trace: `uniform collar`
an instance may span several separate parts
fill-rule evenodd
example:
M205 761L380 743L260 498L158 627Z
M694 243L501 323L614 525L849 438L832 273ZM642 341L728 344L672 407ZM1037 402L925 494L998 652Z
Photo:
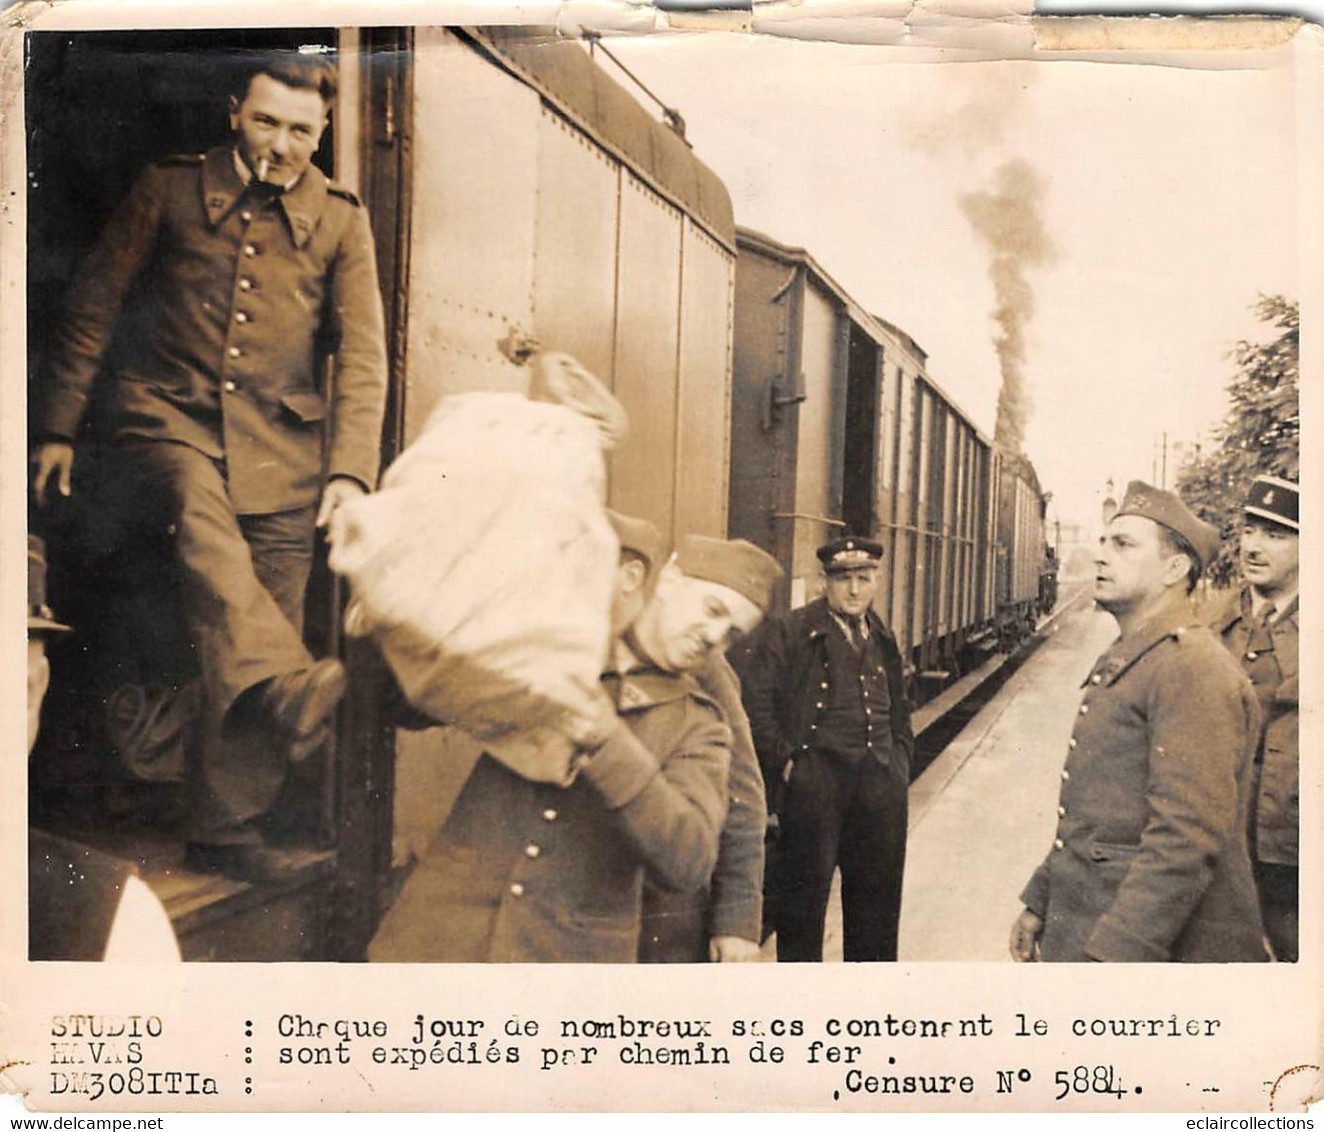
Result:
M1289 593L1273 598L1260 598L1258 604L1261 611L1267 604L1274 604L1275 611L1269 625L1273 626L1295 616L1298 608L1299 590L1294 590ZM1252 587L1246 586L1243 592L1243 610L1245 615L1252 620L1258 620L1254 613L1257 605L1256 596Z
M1199 624L1184 594L1179 598L1174 597L1170 603L1124 636L1118 638L1103 655L1082 684L1105 682L1111 685L1145 654L1167 639L1180 639L1188 628ZM1096 682L1095 676L1102 678Z
M805 607L806 619L805 625L807 636L812 639L825 635L834 620L844 624L844 619L833 613L825 597L820 597ZM871 607L861 616L868 621L868 631L871 637L876 636L884 627L876 611Z
M645 709L659 704L676 701L698 692L698 687L691 677L682 674L667 672L651 666L633 670L623 675L611 675L604 678L603 684L619 713L624 714Z
M218 146L204 156L202 184L203 201L211 227L216 228L239 202L247 186L241 177L233 146ZM318 168L310 165L294 186L276 198L286 217L294 244L301 248L307 243L322 213L327 197L327 180Z

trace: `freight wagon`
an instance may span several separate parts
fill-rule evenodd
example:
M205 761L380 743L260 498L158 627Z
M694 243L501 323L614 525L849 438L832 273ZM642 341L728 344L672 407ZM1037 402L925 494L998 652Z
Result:
M75 267L142 164L174 152L202 150L225 139L226 84L247 51L277 47L322 49L338 61L340 92L317 164L363 199L372 219L388 326L389 404L382 444L386 462L414 437L439 397L469 390L522 390L527 379L522 360L534 345L573 353L608 383L631 416L632 436L610 461L610 504L653 520L666 532L725 533L727 525L728 410L735 234L728 191L675 131L655 119L578 45L528 32L376 29L32 34L28 39L29 235L29 368L38 398L45 337ZM265 891L183 869L177 774L180 711L170 697L190 676L189 648L170 609L171 570L164 530L117 529L113 495L94 425L79 444L80 482L64 514L31 516L51 541L53 602L78 629L77 645L55 657L55 692L32 783L32 821L112 850L137 863L167 904L188 959L361 958L407 844L430 837L475 750L443 729L398 735L383 710L385 676L366 646L339 640L339 587L319 567L309 599L309 637L317 653L345 652L352 676L333 751L305 775L279 832L311 845L303 878L281 891ZM106 737L108 702L135 753L133 774Z
M738 245L732 411L731 533L754 541L779 559L788 577L779 598L783 608L798 606L814 596L819 572L814 548L845 531L877 539L886 549L875 605L898 638L919 701L939 690L993 646L1011 647L1033 628L1042 565L1045 499L1030 461L1004 450L981 432L927 372L925 351L904 331L862 308L810 253L740 227Z

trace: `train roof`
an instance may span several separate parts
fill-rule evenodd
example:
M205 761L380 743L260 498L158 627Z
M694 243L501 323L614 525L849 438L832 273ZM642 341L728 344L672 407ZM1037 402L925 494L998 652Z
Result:
M670 127L652 116L635 98L591 59L582 44L550 28L484 27L471 32L474 42L538 92L546 102L576 123L663 196L697 220L713 236L734 253L736 245L736 229L730 195L721 179L697 158L686 142Z
M878 342L890 338L898 342L916 358L919 364L918 376L959 416L967 423L975 434L985 445L992 446L993 440L977 427L963 408L927 370L927 353L909 334L888 320L867 311L845 291L805 248L783 244L761 232L739 225L736 231L738 248L751 250L785 263L804 266L814 277L819 286L833 295L856 323Z

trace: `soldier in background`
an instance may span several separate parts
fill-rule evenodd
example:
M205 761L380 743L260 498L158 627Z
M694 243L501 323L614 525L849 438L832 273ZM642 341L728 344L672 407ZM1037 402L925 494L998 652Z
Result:
M1244 505L1238 558L1246 584L1209 621L1250 679L1261 709L1262 723L1255 756L1250 827L1250 843L1265 930L1278 960L1294 963L1298 958L1299 761L1298 748L1299 548L1298 485L1269 475L1255 478Z
M895 640L872 607L883 546L869 539L846 537L819 547L825 596L763 627L737 661L745 704L769 796L780 817L778 853L769 884L774 893L778 961L821 961L827 908L834 872L841 867L845 961L892 961L896 959L908 813L908 792L913 741L900 655Z
M166 910L131 864L85 845L36 829L29 829L28 870L29 918L29 960L177 962L180 952ZM48 644L68 634L71 628L57 621L46 600L46 567L44 543L39 537L28 535L27 739L30 755L39 733L41 711L50 678Z
M254 822L275 803L288 766L317 745L346 686L339 660L314 661L302 640L303 608L315 534L342 502L376 486L386 374L382 310L368 216L356 198L312 166L336 91L335 65L317 57L286 53L261 57L230 101L231 144L157 162L143 173L104 230L73 288L52 346L45 402L35 425L33 489L39 505L72 491L73 444L102 365L114 368L113 439L140 479L135 488L171 535L182 568L184 613L202 671L207 737L188 752L189 865L246 880L282 881L297 872L297 861L264 842ZM334 392L322 387L325 354L336 354Z
M1010 949L1015 961L1246 962L1266 959L1246 840L1252 761L1259 715L1249 683L1213 633L1197 623L1188 595L1220 544L1217 530L1196 518L1177 496L1135 480L1108 526L1096 560L1095 600L1116 618L1122 635L1099 657L1087 679L1063 771L1054 843L1021 895L1025 908L1012 926Z

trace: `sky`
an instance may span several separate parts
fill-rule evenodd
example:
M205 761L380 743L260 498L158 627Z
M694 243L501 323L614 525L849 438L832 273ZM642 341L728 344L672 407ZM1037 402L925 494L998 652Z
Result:
M1207 445L1228 404L1225 389L1235 370L1228 354L1238 339L1265 335L1251 308L1259 293L1299 296L1294 93L1290 67L1204 70L1136 63L992 61L919 62L899 49L710 32L611 39L609 48L666 102L682 111L694 150L729 186L737 222L808 250L863 306L907 330L929 354L929 372L987 435L993 435L1001 367L995 347L993 251L972 224L970 200L997 191L1003 166L1014 161L1039 194L1016 223L1036 224L1034 264L1011 262L1012 271L1033 290L1019 326L1030 405L1023 442L1060 519L1095 528L1106 480L1161 479L1155 458L1167 433L1169 486L1179 458L1197 442ZM1013 231L1012 250L1030 245Z

